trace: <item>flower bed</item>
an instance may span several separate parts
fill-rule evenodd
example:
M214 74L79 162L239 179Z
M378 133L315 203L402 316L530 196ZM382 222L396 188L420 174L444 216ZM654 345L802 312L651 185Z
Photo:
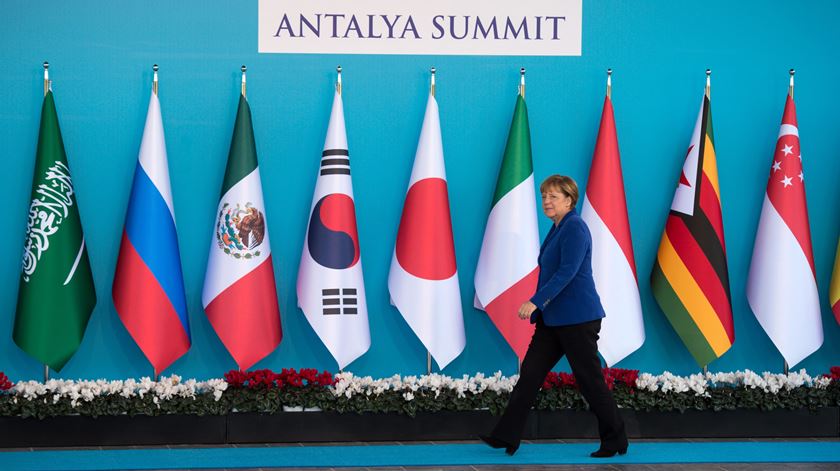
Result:
M0 372L0 416L41 418L67 415L96 416L181 414L186 415L222 415L238 412L277 413L290 406L342 413L394 413L412 416L420 412L488 410L495 415L502 410L518 377L505 377L499 372L491 376L479 375L454 378L438 374L415 376L395 376L377 379L345 373L334 375L312 369L285 369L279 373L266 370L248 372L230 371L223 378L205 381L185 380L175 374L155 381L148 378L115 381L95 380L50 380L46 382L24 381L13 384ZM811 377L803 370L786 374L756 373L748 370L731 373L709 373L680 377L667 372L660 375L642 374L635 370L605 369L605 377L620 407L641 411L713 411L743 409L771 410L776 409L816 409L840 406L840 367L832 367L830 374ZM551 372L546 378L535 406L537 410L549 411L587 408L571 374Z

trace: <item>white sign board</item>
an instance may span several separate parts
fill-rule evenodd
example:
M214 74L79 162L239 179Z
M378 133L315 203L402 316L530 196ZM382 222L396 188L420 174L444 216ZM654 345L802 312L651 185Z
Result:
M427 0L409 1L387 0L259 0L258 51L262 53L373 54L476 55L559 56L581 56L582 28L582 0Z

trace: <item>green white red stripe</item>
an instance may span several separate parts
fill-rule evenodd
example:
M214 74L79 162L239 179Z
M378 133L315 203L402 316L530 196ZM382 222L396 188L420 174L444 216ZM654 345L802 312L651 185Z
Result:
M538 279L539 236L537 223L536 198L527 110L524 98L518 97L490 213L487 223L475 275L475 307L486 311L497 328L520 359L524 358L534 327L529 323L518 318L516 309L534 294Z
M271 251L249 106L244 96L241 96L224 180L213 232L202 298L202 302L208 317L217 334L241 370L248 369L276 348L282 337Z

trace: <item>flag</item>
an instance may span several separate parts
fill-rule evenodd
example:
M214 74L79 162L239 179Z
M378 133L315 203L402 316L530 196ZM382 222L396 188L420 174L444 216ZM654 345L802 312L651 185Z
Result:
M511 126L484 235L475 276L475 307L485 311L519 358L523 359L535 327L517 316L517 309L535 293L539 275L538 260L540 246L537 222L535 185L533 173L529 127L525 100L520 94L517 98Z
M157 94L152 93L132 185L112 290L112 296L117 313L131 336L152 365L156 376L189 350L191 342L189 322L176 228L165 141L160 106Z
M641 346L645 339L644 327L622 173L613 108L609 95L605 100L596 144L581 215L591 231L593 276L606 316L602 323L598 347L608 366L613 366Z
M704 95L700 110L668 217L651 275L651 286L653 295L682 341L700 366L705 366L725 353L735 341L722 215L721 201L712 128L710 101L708 95Z
M838 241L838 246L830 285L829 296L830 303L836 320L840 324L840 241Z
M442 370L464 350L466 342L447 188L438 106L434 96L430 94L428 101L392 258L388 282L391 300Z
M210 246L208 262L202 295L202 302L209 320L221 340L236 362L240 370L246 370L273 351L280 343L282 334L271 251L249 105L244 95L240 95L230 150Z
M27 228L25 238L13 336L15 343L24 351L42 363L57 371L61 370L80 345L92 311L96 303L96 295L77 203L65 152L52 91L48 91L43 101Z
M823 342L823 334L805 192L803 171L794 99L788 95L764 198L747 283L747 299L752 310L759 322L789 366L793 367L820 347Z
M315 332L342 369L366 352L370 345L369 325L353 193L341 93L335 92L331 114L311 206L311 210L299 267L297 286L298 305Z

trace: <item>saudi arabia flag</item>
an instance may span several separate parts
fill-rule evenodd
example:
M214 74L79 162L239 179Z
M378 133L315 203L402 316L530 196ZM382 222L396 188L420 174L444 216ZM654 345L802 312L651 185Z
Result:
M518 307L535 293L538 280L539 239L536 210L536 200L527 109L524 99L520 94L517 99L514 114L485 232L475 276L475 307L485 311L519 358L523 359L535 327L528 322L517 317Z
M80 345L91 313L96 303L96 296L76 199L59 126L53 95L49 90L43 102L29 214L23 254L22 267L13 337L16 344L27 353L55 370L60 370L72 356Z
M224 179L214 225L202 298L202 302L209 320L221 340L236 362L240 370L246 370L273 351L281 340L282 336L272 259L250 110L245 96L241 95Z

